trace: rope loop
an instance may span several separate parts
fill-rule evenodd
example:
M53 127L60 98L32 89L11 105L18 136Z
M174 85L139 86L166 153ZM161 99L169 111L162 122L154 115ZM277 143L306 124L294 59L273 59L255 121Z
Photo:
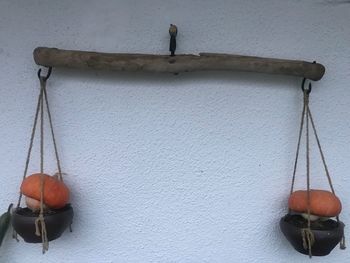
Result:
M35 227L36 231L35 234L40 237L41 235L42 241L42 251L43 255L46 251L48 251L49 246L49 242L48 242L46 226L44 217L43 213L40 213L39 217L35 220Z

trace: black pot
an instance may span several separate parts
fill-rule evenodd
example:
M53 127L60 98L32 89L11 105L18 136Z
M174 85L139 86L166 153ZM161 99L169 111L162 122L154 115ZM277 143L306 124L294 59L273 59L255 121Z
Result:
M330 220L311 222L311 230L314 235L315 242L311 248L312 256L324 256L329 254L337 245L341 240L343 236L345 226L342 222L329 219ZM308 249L304 249L303 245L302 234L302 229L307 227L307 220L299 215L294 215L288 214L281 218L280 222L280 226L281 230L285 236L295 249L299 252L303 254L308 255L309 253Z
M42 243L42 237L35 234L36 229L35 226L35 221L38 217L38 213L34 213L28 208L18 208L13 211L12 217L12 225L15 231L23 238L25 242L32 243ZM51 241L56 239L60 237L63 232L72 224L73 216L73 210L70 204L68 204L61 209L47 211L44 215L44 218L46 227L48 240Z

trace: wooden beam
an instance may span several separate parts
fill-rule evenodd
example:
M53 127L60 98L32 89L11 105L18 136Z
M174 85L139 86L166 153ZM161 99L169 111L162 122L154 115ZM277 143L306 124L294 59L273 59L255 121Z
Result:
M321 79L325 72L325 67L320 64L303 61L243 56L227 54L205 53L201 53L198 55L177 55L172 57L168 55L134 54L120 53L106 53L83 51L67 50L63 50L55 48L37 47L33 53L36 64L48 67L63 67L81 69L93 69L136 72L137 71L163 73L176 73L198 71L240 71L288 75L301 77L316 81Z

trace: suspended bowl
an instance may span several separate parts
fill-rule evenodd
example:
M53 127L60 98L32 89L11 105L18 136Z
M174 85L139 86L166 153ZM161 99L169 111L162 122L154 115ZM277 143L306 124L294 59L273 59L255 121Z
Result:
M329 254L337 245L341 240L343 236L345 226L342 222L329 219L325 221L319 221L311 222L311 230L314 235L315 241L311 248L312 256L324 256ZM296 250L301 253L307 255L309 254L309 251L303 247L302 229L307 228L307 220L302 217L303 216L297 215L288 214L281 218L280 223L280 228L283 233L287 239Z
M12 225L15 231L23 238L25 242L32 243L42 243L42 237L36 235L35 221L38 217L38 213L34 213L28 208L18 208L13 211L12 217ZM51 241L56 239L60 237L65 230L72 224L73 216L73 209L69 203L66 206L60 209L53 210L47 211L44 215L48 240Z

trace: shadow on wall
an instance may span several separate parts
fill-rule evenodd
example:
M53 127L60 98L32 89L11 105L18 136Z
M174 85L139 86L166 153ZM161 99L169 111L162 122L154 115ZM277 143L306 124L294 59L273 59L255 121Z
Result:
M74 80L83 83L95 82L103 80L105 83L118 86L126 82L131 82L136 85L150 86L162 83L166 84L164 88L167 86L179 88L183 88L183 84L190 84L194 82L199 83L212 83L217 86L218 85L225 82L232 83L236 86L241 84L254 86L258 83L268 84L270 87L278 89L283 88L287 89L291 86L300 87L302 78L292 76L274 75L259 73L243 72L239 71L235 72L223 72L211 71L208 75L208 71L183 73L177 75L169 73L121 72L108 71L69 69L63 68L54 68L48 85L54 86L57 79L61 76L65 76L65 81ZM287 86L286 83L290 83Z

